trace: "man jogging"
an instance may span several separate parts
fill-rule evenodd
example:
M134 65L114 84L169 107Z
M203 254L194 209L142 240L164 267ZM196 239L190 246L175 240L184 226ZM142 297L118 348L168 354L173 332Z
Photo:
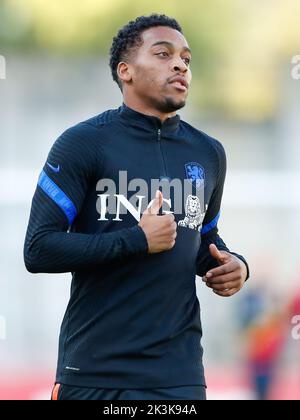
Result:
M200 310L195 285L197 273L218 296L228 297L239 291L249 276L248 266L243 257L230 251L219 236L217 228L226 169L226 156L221 143L182 121L176 111L185 105L191 81L191 51L178 23L166 15L142 16L124 26L113 40L110 58L111 71L123 94L123 103L119 108L106 111L65 131L54 143L39 178L33 200L24 249L25 265L30 272L72 273L71 297L61 326L57 372L52 399L139 400L204 400L206 396L202 359ZM165 188L174 181L175 188ZM190 186L186 194L184 186Z

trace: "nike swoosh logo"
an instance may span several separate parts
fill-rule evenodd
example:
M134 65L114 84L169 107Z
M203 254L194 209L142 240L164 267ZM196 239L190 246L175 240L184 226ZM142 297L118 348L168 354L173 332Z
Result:
M60 169L60 165L59 165L56 167L47 162L47 164L55 173L59 173Z

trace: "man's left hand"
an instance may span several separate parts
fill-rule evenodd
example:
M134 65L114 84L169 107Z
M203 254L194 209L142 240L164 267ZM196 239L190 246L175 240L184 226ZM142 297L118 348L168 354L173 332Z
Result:
M212 256L218 261L219 267L209 270L203 278L203 280L210 289L211 287L216 294L222 297L230 297L232 296L242 289L247 277L247 269L245 264L237 257L225 251L220 251L213 243L208 247Z

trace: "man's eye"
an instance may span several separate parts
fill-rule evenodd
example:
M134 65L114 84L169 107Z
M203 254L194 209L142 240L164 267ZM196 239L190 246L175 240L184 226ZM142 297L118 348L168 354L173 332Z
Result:
M166 57L169 55L168 53L164 51L165 52L160 52L155 55L157 55L161 56Z

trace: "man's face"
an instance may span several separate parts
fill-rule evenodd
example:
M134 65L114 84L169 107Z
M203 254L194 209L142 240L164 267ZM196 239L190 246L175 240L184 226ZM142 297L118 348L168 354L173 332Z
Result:
M191 71L189 67L191 58L191 54L187 42L181 33L171 28L162 26L148 29L142 33L143 43L134 53L129 65L132 77L128 87L130 93L136 96L148 106L153 107L162 112L166 113L173 112L183 107L185 104L191 79Z

